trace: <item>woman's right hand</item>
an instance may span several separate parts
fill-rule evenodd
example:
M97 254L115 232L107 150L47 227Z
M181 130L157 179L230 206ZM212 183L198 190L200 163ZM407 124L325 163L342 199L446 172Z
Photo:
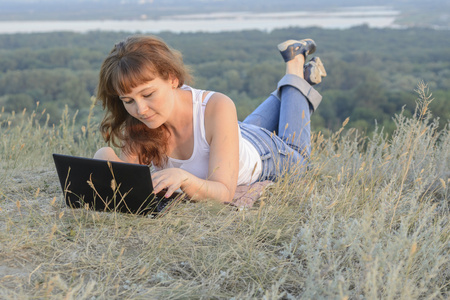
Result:
M152 181L155 195L162 191L166 189L165 197L167 198L171 197L174 192L181 188L182 189L183 184L188 182L190 176L194 176L183 169L175 168L168 168L152 173Z

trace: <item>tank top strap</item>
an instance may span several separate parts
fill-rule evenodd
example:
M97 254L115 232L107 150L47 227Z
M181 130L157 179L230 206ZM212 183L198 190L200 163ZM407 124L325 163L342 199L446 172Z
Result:
M200 113L201 114L202 109L201 104L198 99L199 98L199 94L197 90L191 89L192 97L193 103L192 101L193 108L192 113L193 111L193 122L194 134L196 129L199 125L199 121L197 117ZM194 149L195 147L195 141L194 143ZM195 133L194 136L195 138Z
M211 97L215 92L213 92L209 91L202 103L202 106L205 107L208 102L209 101ZM203 91L203 93L207 92L208 91ZM203 109L204 111L204 108Z
M201 113L199 116L199 124L202 140L209 146L207 143L206 137L205 124L205 111L206 105L210 99L214 92L209 92L206 96L202 103L201 109ZM202 91L200 99L203 99L203 93L207 92L206 91Z

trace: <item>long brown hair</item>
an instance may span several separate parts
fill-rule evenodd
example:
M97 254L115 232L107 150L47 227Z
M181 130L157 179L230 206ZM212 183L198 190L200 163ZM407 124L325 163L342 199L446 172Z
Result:
M105 141L121 148L124 153L130 155L137 155L141 164L148 164L152 163L157 166L162 166L167 160L168 129L163 125L156 129L151 129L128 113L124 107L123 102L119 99L119 95L130 93L132 89L157 77L167 81L170 77L178 78L179 88L190 79L190 75L182 59L181 53L168 47L162 40L153 36L134 35L115 45L103 63L100 70L97 96L106 112L100 127L101 132Z

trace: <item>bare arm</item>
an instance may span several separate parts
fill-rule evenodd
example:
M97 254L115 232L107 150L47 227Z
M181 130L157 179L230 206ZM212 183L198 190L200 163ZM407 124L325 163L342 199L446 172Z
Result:
M210 151L208 175L207 180L201 179L183 170L175 168L167 169L155 173L152 178L154 182L155 192L158 192L165 188L168 188L167 195L170 196L176 189L181 188L190 198L201 200L210 199L222 202L231 202L234 195L237 183L239 164L239 150L238 127L237 115L235 106L231 99L221 93L217 93L212 96L205 109L205 128L206 138L210 146Z
M120 153L119 158L124 162L130 163L139 164L139 160L138 155L128 155L126 154L122 151L120 151Z
M120 153L118 157L114 150L110 147L104 147L100 149L94 154L94 159L99 159L113 161L120 162L133 163L137 164L139 163L138 156L136 155L132 156L124 154L122 150Z

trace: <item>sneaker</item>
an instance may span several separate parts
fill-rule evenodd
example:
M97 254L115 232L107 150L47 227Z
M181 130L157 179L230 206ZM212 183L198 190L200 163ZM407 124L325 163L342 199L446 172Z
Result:
M299 41L295 40L288 40L278 45L278 49L280 52L285 62L292 60L296 55L303 54L306 60L307 55L314 53L316 49L316 43L311 39L304 39Z
M322 62L320 58L318 57L313 57L309 62L304 65L304 77L307 82L311 85L314 85L319 83L322 81L322 77L326 77L327 75L326 71Z

